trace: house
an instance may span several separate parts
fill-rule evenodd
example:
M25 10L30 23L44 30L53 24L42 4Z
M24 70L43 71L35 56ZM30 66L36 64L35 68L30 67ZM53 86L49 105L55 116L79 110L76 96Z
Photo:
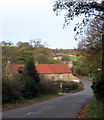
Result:
M40 77L43 77L48 80L52 80L57 81L58 80L71 81L72 79L71 80L72 76L72 73L68 66L64 64L38 64L37 66L36 64L36 69L40 75ZM12 73L17 74L18 72L18 70L22 69L24 66L25 65L11 65L11 69Z
M68 66L64 64L38 64L36 67L36 68L38 72L39 74L40 72L40 76L43 76L48 79L51 80L57 81L58 80L71 81L72 73Z
M61 60L63 56L69 56L67 54L63 53L54 53L54 55L53 59L56 60Z

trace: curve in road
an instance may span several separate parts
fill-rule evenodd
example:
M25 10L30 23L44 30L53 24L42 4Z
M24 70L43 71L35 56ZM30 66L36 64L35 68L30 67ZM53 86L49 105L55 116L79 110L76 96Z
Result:
M93 97L93 93L91 89L91 82L85 79L81 79L82 82L84 86L84 90L80 92L72 94L69 94L55 98L35 104L29 105L30 106L25 106L20 108L16 108L11 110L3 111L2 116L4 118L76 118L79 111L82 105L87 104Z

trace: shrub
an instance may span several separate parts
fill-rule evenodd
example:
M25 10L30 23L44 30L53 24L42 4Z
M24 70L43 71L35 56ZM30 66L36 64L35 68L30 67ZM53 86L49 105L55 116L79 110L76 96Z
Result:
M8 80L10 79L4 79L3 77L2 82L2 102L3 104L12 102L16 102L15 101L20 99L21 98L20 87L18 79Z
M70 61L70 57L68 56L63 56L62 59L62 61Z
M59 84L54 82L55 81L43 81L45 82L40 82L40 84L39 88L40 94L45 94L54 93L58 93L60 90L60 85Z
M93 82L92 88L97 99L104 103L104 72L102 73L97 77L96 81Z

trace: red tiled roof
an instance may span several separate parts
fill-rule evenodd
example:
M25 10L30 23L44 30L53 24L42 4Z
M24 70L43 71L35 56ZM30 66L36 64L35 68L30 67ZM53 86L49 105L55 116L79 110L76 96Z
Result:
M18 71L17 71L19 67L24 67L24 65L22 64L14 64L10 66L10 69L12 73L18 73Z
M70 69L69 69L67 65L63 64L38 64L36 67L36 71L37 69L38 73L48 73L46 74L53 73L51 74L55 73L53 74L60 73L72 73ZM19 67L24 67L24 65L19 65L15 64L17 65L13 65L10 67L12 72L15 73L19 73L17 71Z
M40 73L71 73L71 71L68 67L67 65L63 64L38 64L36 67L37 71Z

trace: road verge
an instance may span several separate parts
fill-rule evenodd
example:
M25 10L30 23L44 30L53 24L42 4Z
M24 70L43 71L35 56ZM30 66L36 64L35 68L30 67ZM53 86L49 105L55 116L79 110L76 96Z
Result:
M26 106L28 105L37 103L47 100L58 97L63 96L58 94L57 94L55 95L44 95L40 97L29 100L26 100L22 103L21 101L14 104L8 104L4 106L3 105L2 111L8 110L21 107Z
M97 101L94 97L89 103L81 107L80 112L78 114L78 118L94 118L92 119L96 118L94 119L99 118L104 118L104 104L99 101Z

